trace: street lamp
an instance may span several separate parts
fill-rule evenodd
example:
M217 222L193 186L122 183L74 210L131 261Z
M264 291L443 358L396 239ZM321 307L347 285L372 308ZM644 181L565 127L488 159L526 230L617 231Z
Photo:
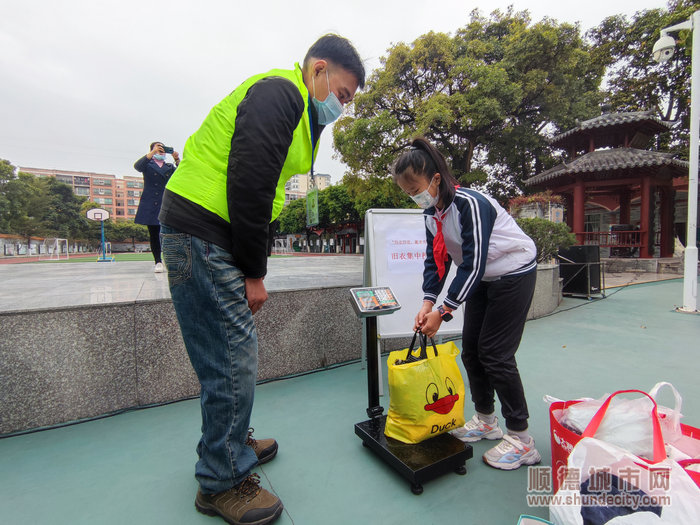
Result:
M685 252L683 306L676 309L682 312L697 313L697 274L698 256L697 241L698 179L700 136L700 11L695 11L688 20L661 30L661 36L653 47L653 59L659 63L664 63L672 58L675 48L675 39L669 34L683 30L691 30L699 28L693 32L691 70L691 102L690 125L690 158L688 188L688 206L687 235Z

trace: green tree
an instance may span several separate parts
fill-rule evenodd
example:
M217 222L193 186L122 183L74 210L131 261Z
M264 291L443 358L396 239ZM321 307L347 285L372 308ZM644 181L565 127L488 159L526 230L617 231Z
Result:
M0 232L9 232L9 220L11 213L11 209L12 203L9 197L8 193L12 187L7 184L15 178L15 172L16 168L8 161L4 159L0 159Z
M41 220L46 234L66 239L79 237L83 231L83 223L80 214L82 204L87 198L75 195L71 187L52 178L41 179L42 185L46 188L44 197L46 200Z
M319 206L320 226L327 227L334 225L351 222L359 222L361 219L352 201L347 187L343 184L331 186L319 192Z
M692 32L683 30L678 34L676 51L672 60L664 64L657 64L652 58L652 47L660 35L660 30L688 19L700 6L700 2L689 0L672 0L666 8L640 11L629 19L621 15L605 18L599 26L589 31L587 36L593 47L597 60L608 66L605 93L606 102L612 110L621 111L658 110L662 119L679 122L671 131L660 136L655 145L659 149L670 149L684 158L688 158L688 143Z
M0 159L0 184L4 183L14 178L16 169L9 161L4 159Z
M365 177L349 174L344 177L343 181L347 188L349 197L352 199L353 205L359 220L363 220L367 210L373 208L409 208L416 207L415 203L394 183L392 177L370 175Z
M346 184L338 184L319 191L319 228L327 228L337 225L350 222L361 222L364 217L357 212L356 204L351 196L351 191ZM281 212L279 229L281 233L300 233L306 231L306 212L305 199L297 199L289 203Z
M291 234L303 232L306 228L306 202L304 198L291 201L287 206L285 206L279 216L279 232L285 234Z
M54 178L37 177L31 174L20 172L15 176L13 167L8 161L0 161L0 231L20 235L28 239L34 236L51 236L72 239L85 237L86 229L81 214L81 206L85 198L74 195L71 187L58 181Z
M19 172L15 178L3 183L3 192L8 206L3 213L5 226L8 233L17 234L27 239L28 244L32 236L42 235L47 231L42 218L46 212L46 184L30 174Z
M149 240L149 235L147 227L143 225L137 224L130 220L125 220L115 221L109 220L105 226L105 234L107 239L112 242L120 242L127 239L130 240L134 249L135 249L135 241L145 241Z
M371 74L366 90L355 98L353 113L339 121L334 130L334 145L354 177L375 178L370 186L382 188L378 181L386 178L393 160L414 135L425 135L447 157L454 174L463 184L486 183L488 175L493 187L503 197L518 191L524 179L545 168L549 152L542 132L547 128L560 129L571 125L576 118L590 117L598 111L599 85L604 66L595 62L577 27L547 19L532 25L528 12L495 11L487 18L474 11L468 24L453 36L432 32L422 36L410 45L400 43L390 48L388 56L382 58L382 67Z

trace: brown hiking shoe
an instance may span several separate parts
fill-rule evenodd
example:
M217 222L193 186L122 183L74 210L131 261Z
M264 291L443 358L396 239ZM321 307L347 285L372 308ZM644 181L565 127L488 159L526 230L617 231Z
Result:
M255 429L249 427L248 433L248 437L245 444L253 448L258 459L258 464L263 464L274 458L278 450L278 445L275 439L265 439L257 440L251 437Z
M259 486L260 480L258 474L251 474L239 485L227 491L211 495L202 494L199 490L195 501L196 509L203 514L222 517L228 523L234 525L264 525L270 523L279 517L283 509L282 503L278 497Z

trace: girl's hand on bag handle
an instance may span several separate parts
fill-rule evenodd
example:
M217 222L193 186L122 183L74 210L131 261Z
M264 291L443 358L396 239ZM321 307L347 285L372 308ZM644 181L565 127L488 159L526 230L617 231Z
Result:
M436 310L429 313L425 316L423 322L421 326L421 330L423 334L429 338L434 337L443 321L439 311Z
M433 306L434 306L432 302L428 301L424 301L421 309L418 313L415 318L414 326L413 331L422 330L422 325L424 324L425 318L432 310Z

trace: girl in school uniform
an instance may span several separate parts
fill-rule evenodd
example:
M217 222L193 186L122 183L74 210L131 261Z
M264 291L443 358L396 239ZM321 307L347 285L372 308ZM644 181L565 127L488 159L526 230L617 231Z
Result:
M541 458L528 431L528 411L522 383L515 358L534 291L536 276L536 249L534 243L519 227L512 217L490 196L474 190L460 187L452 175L442 154L423 137L412 140L410 148L399 156L393 167L393 179L424 211L427 247L423 278L423 304L415 319L414 329L419 329L429 337L433 337L443 323L452 320L452 312L464 303L465 307L462 343L462 356L476 413L463 427L451 433L465 442L475 442L484 439L501 441L483 455L484 461L492 467L508 470L541 462ZM446 283L446 277L452 264L457 266L455 278L448 284L448 291L444 303L434 308L438 296ZM499 397L506 433L500 428L495 412L495 395Z

